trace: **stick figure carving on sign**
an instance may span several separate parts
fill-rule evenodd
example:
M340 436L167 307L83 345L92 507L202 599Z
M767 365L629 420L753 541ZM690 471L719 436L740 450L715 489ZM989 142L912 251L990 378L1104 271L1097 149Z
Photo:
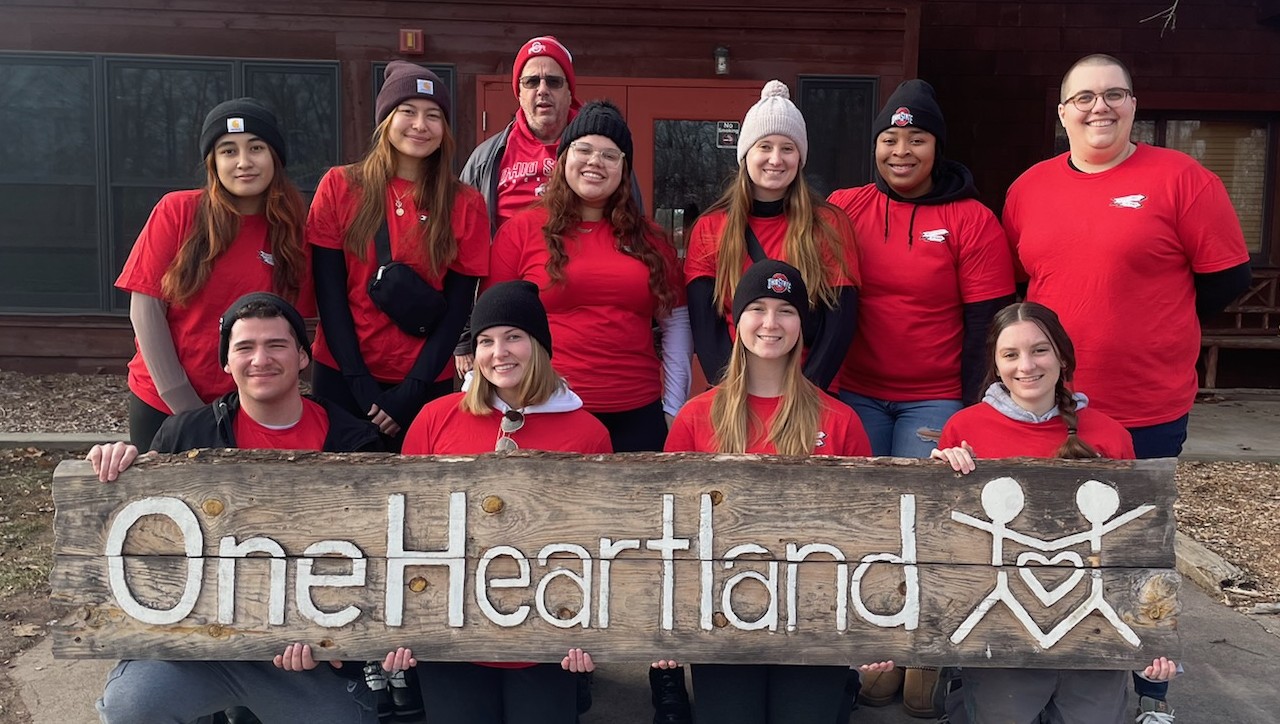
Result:
M952 520L992 533L992 565L998 567L996 585L950 636L952 643L961 643L997 603L1004 603L1042 648L1051 648L1093 611L1102 614L1131 645L1140 646L1140 639L1105 599L1100 567L1090 567L1090 590L1086 599L1064 619L1046 633L1037 625L1011 591L1004 561L1004 542L1008 540L1045 552L1061 550L1088 541L1093 560L1099 560L1104 536L1154 509L1152 505L1139 506L1107 522L1119 507L1119 497L1113 486L1094 480L1087 480L1076 491L1076 505L1090 525L1088 530L1047 541L1011 530L1006 526L1023 510L1025 499L1021 485L1014 478L1002 477L990 481L984 487L980 498L989 522L955 511L951 513ZM1046 563L1070 562L1077 570L1051 590L1045 588L1028 568L1020 568L1019 572L1027 586L1044 605L1051 606L1073 590L1084 576L1084 562L1077 553L1067 551L1051 558L1032 552L1024 552L1017 559L1017 565L1024 566L1030 559Z

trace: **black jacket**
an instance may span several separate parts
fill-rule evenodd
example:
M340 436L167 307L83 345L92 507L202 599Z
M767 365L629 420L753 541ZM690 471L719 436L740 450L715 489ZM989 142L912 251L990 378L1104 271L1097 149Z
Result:
M238 393L230 392L209 405L172 416L163 423L152 442L151 450L163 453L175 453L200 448L237 448L233 432L233 420L240 410ZM384 452L385 448L375 426L322 399L306 396L324 408L329 420L329 429L322 449L328 452Z

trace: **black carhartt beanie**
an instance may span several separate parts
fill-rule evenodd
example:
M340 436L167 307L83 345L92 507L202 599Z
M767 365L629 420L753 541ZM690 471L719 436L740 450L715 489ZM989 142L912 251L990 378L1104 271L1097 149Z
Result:
M765 297L784 300L794 306L799 313L803 328L807 330L810 312L807 288L799 271L794 267L782 261L766 259L752 265L745 273L736 287L732 303L732 318L736 327L742 314L748 305L757 300Z
M619 109L607 99L588 102L568 125L562 135L557 155L561 154L568 145L579 138L589 135L602 135L613 141L628 159L633 155L633 144L631 132Z
M545 308L540 299L538 287L532 282L525 280L516 280L496 284L483 292L475 302L471 318L472 347L474 352L476 340L482 331L497 326L510 326L523 330L541 345L550 357L552 352L551 333Z
M219 320L219 331L220 335L219 354L220 365L225 367L228 362L231 331L235 322L242 318L258 318L260 315L248 314L241 316L244 309L251 305L263 305L277 309L290 326L300 347L311 357L311 347L303 317L291 304L280 296L266 292L254 292L241 297L231 304Z
M885 130L896 127L915 127L934 135L940 145L945 144L947 133L946 123L936 97L934 89L928 82L920 79L906 80L898 86L874 120L872 126L872 140Z
M223 135L234 133L245 133L258 136L274 150L282 166L287 165L287 144L275 114L260 101L249 96L223 102L214 107L205 118L199 140L200 158L206 157Z

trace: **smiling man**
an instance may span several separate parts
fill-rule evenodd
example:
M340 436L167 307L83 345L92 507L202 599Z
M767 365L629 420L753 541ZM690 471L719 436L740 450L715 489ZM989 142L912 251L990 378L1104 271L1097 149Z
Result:
M1222 181L1190 157L1177 151L1133 142L1130 138L1137 106L1130 72L1117 58L1096 53L1076 61L1063 78L1057 113L1069 139L1070 152L1034 165L1010 186L1002 219L1020 271L1029 282L1027 300L1041 303L1056 311L1077 349L1075 388L1088 394L1091 406L1120 422L1130 432L1138 458L1177 457L1186 438L1189 413L1199 384L1195 367L1200 345L1200 320L1212 316L1249 286L1249 258L1239 221ZM1161 724L1173 721L1173 712L1164 701L1167 684L1134 679L1140 697L1139 724Z

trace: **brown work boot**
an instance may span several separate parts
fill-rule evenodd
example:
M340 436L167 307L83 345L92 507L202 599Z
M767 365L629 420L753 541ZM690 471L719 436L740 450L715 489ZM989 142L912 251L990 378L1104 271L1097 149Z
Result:
M920 718L934 718L942 714L934 707L934 692L938 681L939 673L937 668L907 668L903 685L903 708L910 716Z
M903 684L904 676L904 669L898 667L886 672L874 672L862 674L862 686L858 697L861 703L871 707L882 707L892 703Z

